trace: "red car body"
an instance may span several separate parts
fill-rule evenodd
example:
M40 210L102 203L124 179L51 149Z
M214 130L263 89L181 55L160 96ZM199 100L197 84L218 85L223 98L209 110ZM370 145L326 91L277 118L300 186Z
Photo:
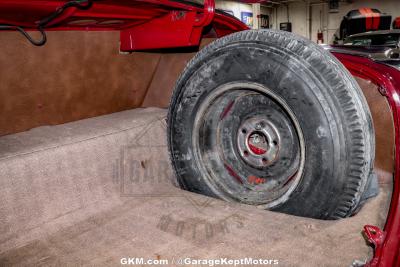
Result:
M400 266L400 205L399 207L400 199L400 138L399 140L400 132L400 71L390 66L375 62L369 58L339 53L333 53L346 67L354 76L360 77L369 80L383 89L383 91L391 107L393 115L395 127L395 165L394 184L391 204L388 216L384 230L379 229L378 227L367 225L364 227L364 231L370 243L374 245L375 251L373 259L366 266Z
M40 21L49 16L51 17L42 28L46 30L79 30L120 31L120 51L131 51L191 47L199 46L201 39L206 36L218 38L234 32L249 29L246 25L228 14L215 10L214 0L205 0L204 6L182 1L154 0L105 0L96 2L86 1L73 1L79 6L74 6L61 10L62 6L69 2L62 0L1 0L0 5L0 25L7 26L3 29L13 30L17 26L26 31L41 29ZM370 81L377 85L387 98L392 110L395 127L395 163L394 186L390 210L384 230L368 225L363 228L368 240L375 248L374 256L366 266L400 266L400 100L400 69L381 62L377 62L362 53L353 53L349 50L333 49L332 52L353 75ZM91 3L90 9L85 7ZM56 16L50 16L58 12Z

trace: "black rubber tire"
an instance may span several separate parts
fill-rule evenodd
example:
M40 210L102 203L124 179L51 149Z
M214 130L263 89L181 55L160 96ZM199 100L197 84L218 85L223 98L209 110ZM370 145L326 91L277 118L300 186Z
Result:
M221 85L235 81L263 84L282 98L295 114L303 132L305 144L305 163L300 182L287 200L271 209L295 215L323 219L336 219L350 216L360 203L360 197L365 190L368 178L372 172L375 149L374 131L368 105L357 83L351 75L337 59L321 47L304 38L291 33L272 30L250 30L232 34L217 40L200 51L189 63L178 80L170 104L168 118L168 142L171 161L179 182L184 189L214 197L220 197L203 179L204 175L193 158L192 133L194 120L199 107L204 98Z

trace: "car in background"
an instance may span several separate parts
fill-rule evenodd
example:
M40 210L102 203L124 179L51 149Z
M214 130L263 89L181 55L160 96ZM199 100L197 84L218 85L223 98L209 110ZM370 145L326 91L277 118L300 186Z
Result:
M351 35L370 31L389 30L391 26L392 16L388 14L383 13L379 10L375 8L362 8L350 11L344 16L340 26L339 32L337 36L340 41Z
M374 46L380 46L394 48L400 48L400 29L395 29L393 30L389 30L373 31L362 33L352 35L344 39L343 45L348 46L365 46L369 47Z
M392 25L393 29L400 29L400 17L396 17L398 18L395 18Z
M334 49L339 49L348 53L360 55L362 56L367 54L376 61L380 61L391 62L392 65L399 66L400 52L400 30L381 30L383 31L378 31L355 34L350 36L345 39L342 45L333 45Z

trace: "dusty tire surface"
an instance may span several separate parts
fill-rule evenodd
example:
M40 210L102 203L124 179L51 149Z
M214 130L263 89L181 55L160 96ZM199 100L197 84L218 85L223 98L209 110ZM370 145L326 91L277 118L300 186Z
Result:
M357 207L373 167L375 142L371 116L365 99L358 85L351 75L334 56L308 40L291 33L272 30L250 30L232 34L217 40L200 51L189 63L178 80L171 99L168 116L168 142L171 161L181 187L187 190L230 201L235 201L295 215L323 219L335 219L350 216Z

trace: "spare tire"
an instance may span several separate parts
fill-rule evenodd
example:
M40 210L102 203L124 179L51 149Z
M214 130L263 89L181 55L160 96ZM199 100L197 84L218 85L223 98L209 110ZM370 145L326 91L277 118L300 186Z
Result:
M366 101L358 85L351 75L333 56L317 45L301 37L291 33L272 30L251 30L233 34L217 40L199 52L189 63L178 80L171 100L168 117L168 140L171 161L181 187L188 190L210 196L301 216L323 219L334 219L350 216L359 204L371 172L374 158L374 135L371 117Z

